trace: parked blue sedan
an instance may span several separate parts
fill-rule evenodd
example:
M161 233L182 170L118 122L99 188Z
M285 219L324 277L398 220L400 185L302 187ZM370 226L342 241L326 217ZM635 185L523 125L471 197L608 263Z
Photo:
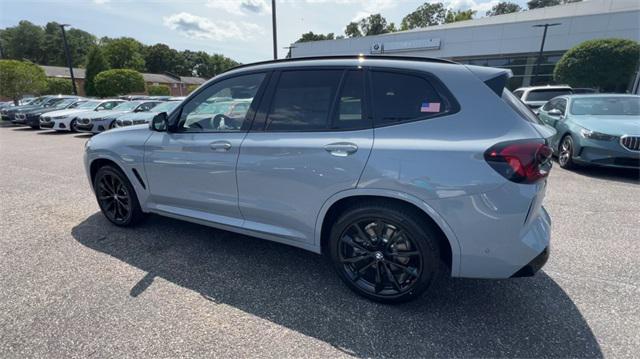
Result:
M569 95L556 97L548 102L540 109L539 118L545 123L555 128L557 132L551 140L551 145L558 157L558 163L563 168L570 168L583 164L589 164L614 167L635 168L640 168L640 96L634 95L606 94L596 95Z

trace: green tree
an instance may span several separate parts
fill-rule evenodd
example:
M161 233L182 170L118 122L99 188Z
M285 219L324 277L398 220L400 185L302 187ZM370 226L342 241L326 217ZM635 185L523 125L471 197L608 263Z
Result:
M359 24L356 22L350 22L346 27L345 31L345 35L350 38L363 36L362 33L359 28Z
M109 69L109 65L100 47L98 46L93 46L87 56L86 65L85 80L84 87L86 95L91 96L97 96L98 94L97 89L96 91L94 80L97 74L104 71Z
M469 9L467 10L458 10L456 11L452 10L448 10L446 15L445 18L445 23L451 23L461 21L471 20L476 13L476 11L474 10Z
M169 72L176 73L180 62L180 53L177 51L164 44L159 43L154 45L146 47L144 50L144 58L146 66L146 70L152 73L160 73Z
M547 7L560 5L563 4L572 3L582 1L580 0L531 0L527 2L527 5L529 9L534 9Z
M560 83L566 83L575 87L594 87L606 92L614 91L624 92L632 76L639 66L640 58L640 43L631 40L621 39L599 39L586 41L567 51L556 65L554 71L554 79Z
M67 66L66 56L64 50L64 44L62 36L62 31L58 22L48 22L44 28L44 39L42 51L42 64L57 66ZM87 54L90 49L96 42L95 36L83 30L73 28L66 30L67 42L73 66L84 66Z
M70 79L54 78L46 78L46 86L42 94L73 94L73 89L72 84Z
M328 40L332 40L336 38L335 37L334 33L329 33L325 35L323 34L316 34L311 31L307 33L302 34L300 38L294 42L298 43L316 41Z
M187 88L187 93L189 94L194 91L198 88L199 88L199 85L188 85Z
M493 6L490 10L486 12L486 16L493 16L506 14L518 12L522 11L522 8L518 4L511 2L505 2L503 1Z
M21 20L16 27L6 28L2 33L3 56L9 59L24 60L28 60L35 63L42 63L44 53L42 50L44 39L44 32L42 28L26 20Z
M13 60L0 60L0 96L5 97L12 98L16 104L21 97L27 94L36 94L41 92L46 86L46 77L44 71L41 67L29 62Z
M127 69L113 69L100 72L95 78L95 87L100 97L108 97L133 93L145 92L145 83L141 74L135 70Z
M170 89L168 86L164 85L150 85L147 87L147 91L148 95L153 96L169 96L170 94Z
M117 69L131 69L139 71L145 71L145 61L143 55L143 45L135 39L124 37L116 39L100 39L104 44L103 50L107 60L112 68Z
M403 31L416 28L422 28L437 25L444 23L447 10L443 3L424 3L411 13L405 16L402 20L400 28Z
M345 34L349 37L353 37L377 35L396 31L395 24L391 23L388 24L386 19L380 14L374 14L362 19L358 23L352 22L348 24L345 30Z

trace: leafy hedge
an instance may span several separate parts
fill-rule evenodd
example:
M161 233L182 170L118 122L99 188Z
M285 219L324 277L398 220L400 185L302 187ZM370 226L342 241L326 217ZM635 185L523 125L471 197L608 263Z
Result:
M613 91L624 92L631 80L632 76L638 67L640 60L640 45L635 41L623 39L598 39L584 42L567 51L556 65L554 71L554 79L559 83L566 83L574 87L590 87L597 88L604 92L609 92Z
M46 81L46 87L42 94L73 94L73 88L71 80L67 79L53 78L48 78Z
M155 96L169 96L170 94L170 89L168 86L164 85L151 85L147 87L147 88L148 95Z
M13 60L0 60L0 96L14 99L16 101L26 94L39 94L46 86L46 78L44 70L39 66L29 62Z
M145 83L142 75L138 72L134 70L124 69L114 69L101 72L96 75L94 82L95 88L99 96L106 97L136 93L141 93L145 91Z

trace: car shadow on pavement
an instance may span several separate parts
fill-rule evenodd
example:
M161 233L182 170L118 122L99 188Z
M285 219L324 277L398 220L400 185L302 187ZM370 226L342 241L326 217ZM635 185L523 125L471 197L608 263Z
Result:
M366 357L602 357L599 345L585 320L570 298L552 279L542 272L535 277L507 280L439 279L423 298L400 305L383 305L363 299L349 291L339 280L328 261L324 257L296 248L154 215L134 229L118 228L108 222L99 212L72 228L72 235L80 243L94 250L105 253L148 273L136 283L131 283L130 297L142 296L158 277L199 293L213 304L225 304L327 343L347 354Z
M573 169L573 172L582 175L593 178L608 180L626 183L640 184L640 169L616 168L611 168L590 166L588 167L584 166Z

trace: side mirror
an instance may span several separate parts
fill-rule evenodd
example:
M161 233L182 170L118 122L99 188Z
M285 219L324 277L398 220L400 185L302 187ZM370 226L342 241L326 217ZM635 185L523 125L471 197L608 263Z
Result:
M550 116L555 117L560 117L562 116L562 112L560 110L553 108L555 109L551 109L547 114Z
M152 131L163 132L167 131L168 125L168 117L166 112L162 112L155 115L150 123L150 128Z

